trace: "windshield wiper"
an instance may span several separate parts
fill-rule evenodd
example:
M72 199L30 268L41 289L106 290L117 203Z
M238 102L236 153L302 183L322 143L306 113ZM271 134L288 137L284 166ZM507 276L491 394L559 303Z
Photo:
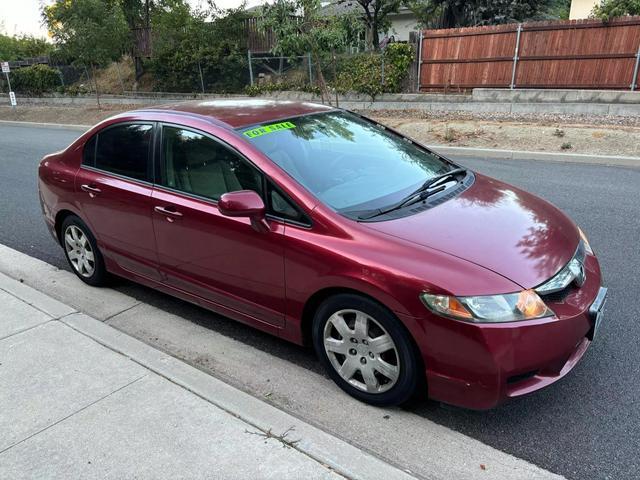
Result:
M447 187L442 184L439 188L435 188L442 182L461 173L466 173L468 169L462 168L455 168L444 173L428 179L416 190L412 192L397 203L383 209L378 209L370 214L357 217L361 220L366 220L383 215L420 201L424 200L430 196L442 191Z

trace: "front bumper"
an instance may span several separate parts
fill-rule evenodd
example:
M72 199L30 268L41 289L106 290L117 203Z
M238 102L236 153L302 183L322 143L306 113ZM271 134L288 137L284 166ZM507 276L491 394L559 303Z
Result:
M562 301L547 302L556 316L537 320L496 324L476 324L447 319L433 315L426 321L425 332L430 332L425 342L424 357L429 395L432 399L467 408L480 410L492 408L510 399L536 391L555 382L569 373L585 354L597 329L595 310L601 311L606 297L606 289L602 288L600 269L595 257L589 256L585 262L586 280L582 287L573 289Z

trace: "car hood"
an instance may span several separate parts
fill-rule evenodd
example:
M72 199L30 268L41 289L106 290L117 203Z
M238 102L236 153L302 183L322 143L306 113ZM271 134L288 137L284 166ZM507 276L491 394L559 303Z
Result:
M576 226L566 215L549 203L535 196L491 178L476 174L476 182L460 195L428 210L404 218L363 224L368 228L427 247L439 250L482 266L503 276L525 288L532 288L544 282L556 273L571 259L579 244L579 234Z

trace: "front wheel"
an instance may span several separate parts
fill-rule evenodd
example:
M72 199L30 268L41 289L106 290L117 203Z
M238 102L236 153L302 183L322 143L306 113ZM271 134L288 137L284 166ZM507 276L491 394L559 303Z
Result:
M392 313L377 303L365 297L351 294L341 294L329 298L319 307L314 317L313 330L313 342L316 351L330 377L345 391L354 397L367 403L379 406L399 405L408 401L413 395L419 382L420 364L417 353L409 334Z

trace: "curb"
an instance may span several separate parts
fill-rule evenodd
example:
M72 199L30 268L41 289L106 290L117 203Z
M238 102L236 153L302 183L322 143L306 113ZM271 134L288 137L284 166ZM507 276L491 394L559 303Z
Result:
M385 94L378 96L373 102L369 96L361 94L349 94L340 96L339 103L352 108L367 110L389 109L394 110L416 109L426 111L455 111L480 113L484 112L518 114L556 114L630 117L640 115L640 97L629 91L614 91L613 96L607 92L583 90L567 91L532 90L528 89L513 91L502 89L474 89L473 95L439 94ZM198 99L239 98L253 98L245 95L193 94L183 95L157 92L153 95L122 95L108 94L101 97L102 104L129 105L146 105ZM19 101L26 105L83 105L96 104L95 96L47 96L45 97L20 97ZM322 99L310 93L295 91L284 91L260 95L256 98L309 101L318 102ZM0 94L1 99L7 94Z
M479 159L520 160L551 161L555 162L578 163L611 166L640 167L640 157L616 156L587 154L567 153L544 152L478 148L470 147L457 147L438 145L427 145L427 147L444 155L451 156L471 157Z
M79 312L65 304L0 272L0 289L13 295L111 350L121 354L144 367L263 432L290 432L293 437L299 438L292 447L319 463L350 479L373 479L378 478L406 480L416 479L402 470L348 443L266 403L140 341L129 336L94 318Z
M92 127L88 125L66 124L52 123L34 122L22 121L0 120L0 125L9 126L38 127L39 128L64 129L85 131Z

